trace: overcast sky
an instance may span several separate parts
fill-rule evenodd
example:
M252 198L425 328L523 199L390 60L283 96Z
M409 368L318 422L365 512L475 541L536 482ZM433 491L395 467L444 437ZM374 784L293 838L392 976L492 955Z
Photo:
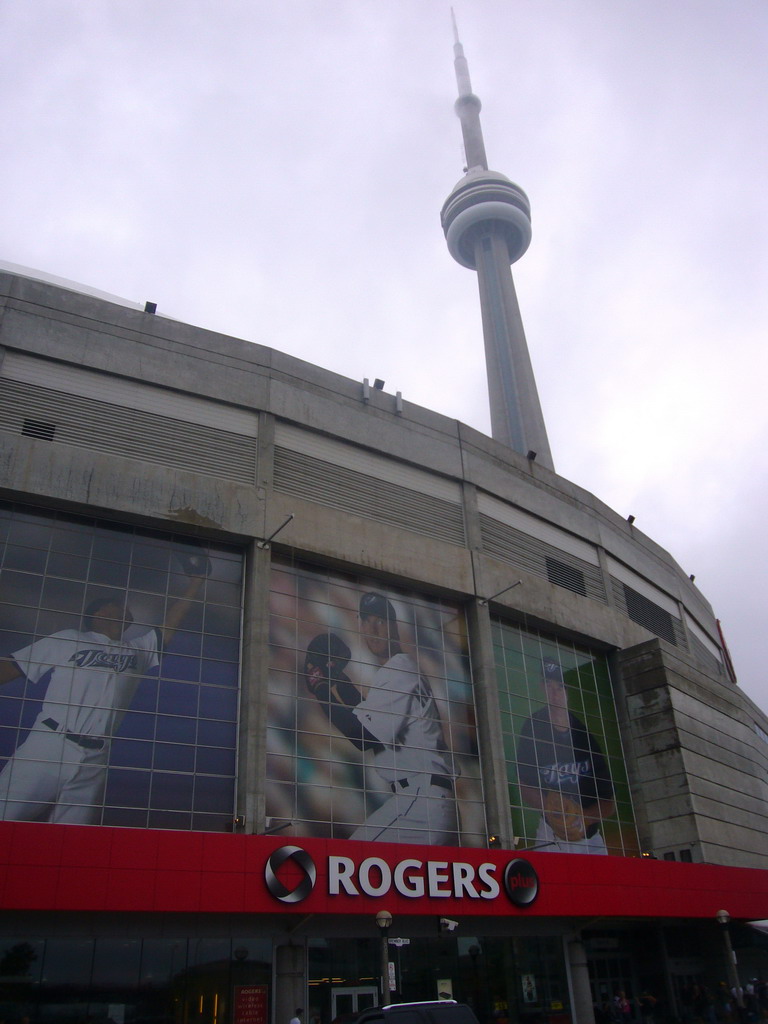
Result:
M392 393L490 431L476 278L449 257L439 224L440 205L463 172L448 2L434 0L0 0L3 204L0 257L140 302L156 301L160 314L264 344L357 379L382 377ZM455 0L454 5L481 114L490 165L521 185L532 200L533 243L513 270L557 471L595 494L667 549L700 586L722 622L742 688L768 710L764 641L767 595L768 287L768 2L757 0Z

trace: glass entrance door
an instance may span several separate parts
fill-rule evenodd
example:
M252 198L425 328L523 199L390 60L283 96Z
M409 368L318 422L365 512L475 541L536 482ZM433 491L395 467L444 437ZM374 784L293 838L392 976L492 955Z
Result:
M345 1024L354 1014L377 1004L378 1000L378 989L374 986L358 986L354 987L334 987L331 994L332 998L332 1020L336 1021L340 1017L339 1024Z

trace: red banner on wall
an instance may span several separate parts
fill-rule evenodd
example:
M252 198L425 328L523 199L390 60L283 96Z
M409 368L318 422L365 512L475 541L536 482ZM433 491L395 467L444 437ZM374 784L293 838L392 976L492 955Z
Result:
M234 987L234 1024L267 1024L267 985L239 985Z

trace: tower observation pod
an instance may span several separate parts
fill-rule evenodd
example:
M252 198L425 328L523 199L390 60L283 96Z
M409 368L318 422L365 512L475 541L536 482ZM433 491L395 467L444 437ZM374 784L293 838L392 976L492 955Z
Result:
M530 206L526 194L504 175L488 169L480 121L481 101L472 92L467 63L454 21L454 60L458 89L455 108L461 123L466 159L465 174L450 193L441 210L441 221L449 251L458 263L477 272L480 298L490 404L492 437L524 455L534 452L538 464L554 468L510 267L526 252L531 240Z

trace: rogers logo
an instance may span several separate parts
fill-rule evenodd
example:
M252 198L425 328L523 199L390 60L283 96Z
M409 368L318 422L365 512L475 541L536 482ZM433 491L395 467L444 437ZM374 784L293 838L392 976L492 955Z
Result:
M297 903L305 899L312 891L316 881L317 873L315 864L309 854L301 848L294 846L286 846L278 849L271 854L265 866L265 880L267 888L271 895L283 903ZM295 888L289 890L277 876L277 873L283 864L289 860L300 869L304 876Z
M532 865L526 860L521 858L516 858L509 862L504 871L503 881L505 889L510 900L516 906L529 906L534 902L538 894L539 886L539 880L536 872Z

